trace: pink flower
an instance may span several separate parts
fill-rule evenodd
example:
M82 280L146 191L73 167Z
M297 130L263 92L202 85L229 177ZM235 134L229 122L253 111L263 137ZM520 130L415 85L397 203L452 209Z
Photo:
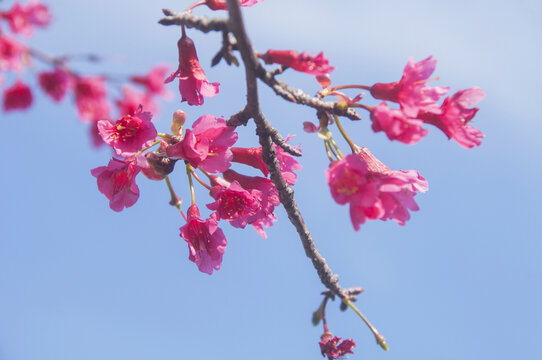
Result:
M205 4L212 10L227 10L226 1L227 0L205 0ZM262 0L240 0L240 5L246 7L248 7L260 2L264 1Z
M342 159L331 164L330 169L326 171L326 177L334 200L340 204L350 204L350 217L355 230L359 230L360 226L368 219L376 219L385 220L392 219L402 225L410 218L408 210L415 211L419 209L414 199L417 192L424 192L428 189L426 180L415 171L393 171L382 163L366 148L359 148L358 153L348 155Z
M213 186L210 192L211 196L215 199L215 202L207 205L210 210L215 210L218 218L229 221L231 225L237 228L245 228L249 221L259 212L261 207L260 200L262 197L261 191L253 189L246 191L236 180L230 183L217 177L214 177Z
M79 117L86 122L94 122L100 120L109 118L110 107L107 100L105 82L104 77L95 76L91 77L77 77L75 80L75 99Z
M180 228L180 236L188 243L189 253L189 260L195 263L200 271L211 275L213 270L219 270L221 266L223 256L227 242L222 230L218 227L218 223L214 215L205 220L201 219L198 207L195 204L190 206L187 212L187 224Z
M399 103L406 116L410 118L416 118L420 110L429 111L437 111L439 107L436 103L440 98L448 92L449 87L431 87L426 85L426 83L436 67L436 61L431 56L414 64L414 59L411 57L404 69L402 78L398 81L390 83L376 83L370 88L371 95L377 99L385 100Z
M4 16L7 20L12 31L15 33L27 36L32 35L34 26L45 27L51 22L51 15L47 7L38 1L34 1L24 5L16 3L14 5Z
M99 148L105 145L105 143L98 130L97 123L97 121L94 122L89 124L89 137L90 135L91 145L95 148Z
M228 169L233 156L230 148L236 141L238 136L233 127L226 126L226 122L222 117L218 118L211 115L204 115L194 122L192 130L187 130L182 141L168 147L166 151L168 156L174 159L183 159L188 161L191 166L200 168L208 172L215 173L222 172Z
M40 86L47 95L57 102L61 101L64 97L68 90L73 86L72 77L68 72L61 68L57 67L55 70L48 72L41 72L38 77Z
M484 134L479 130L468 124L476 114L479 108L468 108L479 102L485 97L485 93L477 86L472 88L458 91L452 96L445 99L438 112L422 112L419 117L425 122L436 126L445 133L449 139L454 138L463 148L471 148L481 144L480 138L485 138Z
M139 189L135 182L135 178L140 169L135 163L135 161L125 161L112 158L107 167L103 166L92 169L91 173L97 180L98 190L106 196L109 200L111 209L118 212L135 204L139 196Z
M131 81L135 83L143 86L146 90L147 94L152 95L160 95L164 96L169 93L164 85L164 79L168 71L168 67L163 65L158 65L153 68L147 75L141 76L132 76Z
M219 93L219 83L209 83L202 68L201 68L193 41L189 38L184 33L178 42L179 64L179 68L164 81L169 84L176 76L179 80L179 90L182 97L182 101L187 101L189 105L202 105L204 102L203 97L213 97Z
M406 144L415 144L428 133L428 130L422 128L423 121L419 119L409 118L402 110L394 109L390 109L385 102L383 102L373 108L371 112L372 129L376 132L384 131L390 140L397 140Z
M122 91L123 96L121 99L117 99L115 102L118 108L121 115L134 115L138 110L140 106L141 106L151 113L157 113L157 106L152 97L149 93L142 93L127 86L123 86Z
M351 339L346 339L341 342L341 338L336 336L334 338L331 333L327 332L321 336L321 340L319 343L322 355L322 356L326 357L327 356L329 360L333 360L338 359L348 354L353 354L352 348L356 346L355 342Z
M22 44L10 37L0 34L0 71L7 70L20 71L23 67L23 56L27 51L26 47Z
M29 87L25 84L18 80L11 87L4 90L3 95L3 110L6 111L20 110L24 110L30 107L32 103L33 99L31 91Z
M296 51L292 50L269 50L261 56L267 64L276 63L286 67L291 67L297 71L304 72L311 75L320 76L328 74L334 70L334 68L328 64L328 58L324 56L321 51L316 57L306 52L300 54Z
M231 148L233 155L232 161L235 162L251 166L258 169L267 177L269 173L262 158L262 147L256 148ZM284 151L281 147L274 145L278 162L280 166L280 170L285 180L289 185L293 185L297 180L297 176L293 171L302 169L302 165L293 157L288 153ZM292 137L288 137L286 141L287 141Z
M260 205L260 209L256 214L249 216L247 220L262 237L266 238L267 236L263 227L270 227L277 220L275 214L273 213L274 207L279 205L280 201L278 191L270 180L262 177L251 177L240 174L230 169L223 173L225 179L230 182L237 181L242 187L250 192L250 190L258 190L259 192L251 192L251 195L256 198Z
M157 132L151 120L152 116L150 112L142 112L141 107L140 110L133 115L127 115L118 120L114 123L108 120L99 120L97 126L99 132L105 143L113 147L117 155L127 158L133 157L139 150L150 145L156 138Z

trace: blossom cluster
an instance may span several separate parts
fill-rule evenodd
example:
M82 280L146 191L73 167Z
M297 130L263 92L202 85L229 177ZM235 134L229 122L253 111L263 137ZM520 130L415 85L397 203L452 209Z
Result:
M103 75L84 75L74 70L69 66L70 56L51 57L38 50L29 47L20 37L30 37L36 28L45 28L50 24L52 17L47 6L36 0L25 4L17 2L7 11L0 11L0 86L3 82L1 74L8 71L13 73L14 82L2 91L3 112L26 110L32 105L34 97L31 82L26 75L27 69L31 68L30 76L37 72L35 81L44 94L55 102L60 103L68 94L72 95L78 117L82 122L90 125L90 133L93 146L99 146L103 143L97 131L98 120L111 119L113 104L117 109L119 114L134 114L140 105L155 113L158 108L156 101L157 97L167 98L170 94L165 88L164 79L169 67L161 65L156 66L146 74L126 76L119 89L121 96L112 101L108 95L108 77ZM34 58L49 65L49 69L35 71ZM2 31L1 22L3 18L11 31L10 35ZM95 56L90 55L85 57L90 61L97 61Z

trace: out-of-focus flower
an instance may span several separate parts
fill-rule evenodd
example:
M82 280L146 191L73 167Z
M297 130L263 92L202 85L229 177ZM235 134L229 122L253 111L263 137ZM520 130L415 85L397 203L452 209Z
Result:
M13 32L21 35L28 36L32 35L34 26L45 27L51 22L51 15L48 9L48 7L38 1L32 1L25 5L21 5L20 3L16 2L11 9L4 14L4 16L7 20L10 27Z
M7 70L20 71L23 67L23 56L27 51L26 47L22 44L14 39L10 37L0 34L0 71Z
M74 88L76 105L79 117L85 122L90 122L90 123L109 118L110 105L107 99L105 81L104 77L96 76L92 76L88 77L79 77L75 78L75 84Z
M64 97L69 89L73 88L73 80L71 75L65 70L57 66L53 71L41 72L38 77L39 79L39 84L43 91L56 102L60 102Z
M122 89L122 93L123 97L114 101L117 106L121 115L134 115L138 110L141 105L145 109L151 113L156 113L158 108L157 104L153 100L152 96L147 93L142 93L128 86L124 86Z
M227 10L226 1L227 0L205 0L205 5L206 5L212 10ZM240 6L248 7L254 5L254 4L262 2L264 0L240 0Z
M141 76L132 76L131 81L144 87L147 93L148 94L153 96L157 95L162 96L168 96L169 93L164 84L164 80L168 71L168 66L164 65L158 65L152 68L148 74Z
M422 120L414 118L409 118L402 110L389 108L384 101L373 108L371 112L372 129L376 132L382 131L386 133L387 137L391 140L397 140L406 144L415 144L423 137L428 134L428 130L422 128L423 122Z
M4 90L3 95L3 110L6 111L20 110L24 110L30 107L32 103L33 99L31 91L29 87L25 84L18 80L10 87Z
M331 333L327 332L321 336L321 340L319 343L322 356L326 357L327 355L328 360L333 360L338 359L348 354L353 354L352 348L356 346L355 342L351 339L346 339L341 342L341 337L333 336Z

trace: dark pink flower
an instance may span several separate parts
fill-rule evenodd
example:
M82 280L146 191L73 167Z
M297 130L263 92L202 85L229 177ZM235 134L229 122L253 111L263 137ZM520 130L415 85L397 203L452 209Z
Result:
M215 202L207 205L210 210L216 211L218 218L229 221L232 226L239 228L245 228L251 219L259 212L261 207L260 200L262 197L261 191L253 189L246 191L236 180L230 183L217 177L214 177L213 186L209 194L215 199Z
M72 76L65 70L59 67L58 66L55 70L47 72L41 72L38 77L40 86L46 94L54 100L58 102L62 100L67 92L73 85Z
M331 333L327 332L321 336L321 340L319 343L322 355L330 360L338 359L348 354L353 354L352 348L356 346L355 342L351 339L346 339L341 342L341 337L333 336Z
M406 116L410 118L416 118L419 111L438 111L439 106L435 103L448 92L449 87L431 87L426 85L436 66L436 62L430 55L429 57L414 64L414 59L411 57L404 69L402 78L398 81L390 83L376 83L370 88L371 95L377 99L385 100L399 103Z
M262 158L262 147L257 148L231 148L233 155L233 160L231 161L248 165L260 170L267 177L269 173ZM280 166L280 170L285 180L289 185L293 185L297 180L297 176L293 171L302 169L302 165L293 157L288 153L284 151L281 147L274 145L278 162ZM292 137L288 137L286 141L287 141Z
M178 40L179 68L165 80L165 84L171 82L175 77L179 79L179 90L182 97L182 101L187 101L189 105L202 105L204 101L203 97L213 97L219 93L219 83L209 83L202 68L201 68L193 41L183 33L182 37Z
M373 108L371 112L372 129L376 132L382 131L386 133L387 137L391 140L397 140L406 144L415 144L428 133L428 130L422 128L423 122L422 120L414 118L409 118L402 110L394 109L390 109L385 102L383 102Z
M139 188L135 182L135 178L140 169L135 163L135 161L125 161L112 158L107 167L103 166L91 170L91 174L97 178L97 183L99 191L105 195L109 200L111 209L118 212L135 204L139 196Z
M359 230L361 224L370 219L376 219L385 220L392 219L402 225L410 218L408 210L415 211L419 209L414 199L417 192L424 192L428 189L426 180L415 171L394 171L390 169L381 162L366 148L359 148L357 153L348 155L342 159L332 163L326 173L327 180L334 200L340 204L350 204L350 217L355 230Z
M97 121L94 122L89 124L89 134L91 142L91 145L95 148L99 148L105 145L105 143L102 138L98 130L97 123Z
M115 102L118 108L121 115L134 115L138 110L141 106L151 113L157 113L157 105L154 101L151 95L147 93L142 93L130 87L126 86L122 88L123 97L121 99L117 99Z
M267 64L276 63L286 67L290 67L298 71L306 73L311 75L320 76L328 74L334 70L334 68L328 64L328 58L324 56L321 51L316 57L306 52L299 53L293 50L269 50L261 56Z
M205 0L205 4L212 10L227 10L226 1L227 0ZM260 2L264 1L262 0L240 0L240 5L246 7L248 7Z
M105 143L113 147L117 155L127 158L132 157L141 149L150 145L156 138L157 132L151 120L152 116L150 112L142 112L141 107L140 110L133 115L127 115L118 120L114 123L108 120L101 120L97 122L98 130Z
M240 174L230 169L223 173L225 179L230 182L237 181L245 190L258 190L259 193L252 192L251 194L256 198L260 205L260 209L256 214L249 216L247 220L262 237L266 238L267 236L263 227L270 227L277 220L275 215L273 212L275 207L279 205L280 201L278 191L270 180L262 177L251 177Z
M168 71L168 66L158 65L151 69L151 70L147 75L141 76L132 76L131 81L144 87L149 95L160 95L165 96L169 93L164 85L164 80Z
M236 141L238 136L233 127L227 126L226 122L222 117L216 118L211 115L204 115L193 123L192 130L186 130L185 136L180 142L170 146L167 149L167 155L175 159L183 159L188 161L191 166L200 168L208 172L215 173L222 172L228 169L233 156L230 148Z
M446 98L437 113L429 112L422 112L419 117L425 122L436 126L445 133L449 139L454 138L463 148L471 148L482 144L480 139L485 137L483 133L469 124L469 123L476 114L479 108L470 108L485 97L485 93L477 86L472 88L458 91L452 96Z
M222 230L218 227L218 223L214 215L205 220L201 219L198 207L195 204L190 206L187 212L187 224L180 228L180 236L188 243L189 253L189 260L195 263L200 271L211 275L213 270L219 270L221 266L223 256L227 242Z
M20 110L24 110L30 107L32 103L33 99L31 91L29 87L25 84L18 80L10 87L4 90L3 95L3 110L6 111Z
M27 51L26 47L22 44L14 39L10 37L0 34L0 71L7 70L20 71L23 67L23 56Z
M107 99L105 81L104 77L96 76L92 76L90 77L77 77L75 80L75 100L78 113L80 119L86 122L94 122L100 120L109 118L110 105Z
M18 34L28 36L32 35L34 26L45 27L51 22L51 15L47 7L38 1L33 1L25 5L21 5L17 1L9 11L4 14L4 16L7 20L12 31Z

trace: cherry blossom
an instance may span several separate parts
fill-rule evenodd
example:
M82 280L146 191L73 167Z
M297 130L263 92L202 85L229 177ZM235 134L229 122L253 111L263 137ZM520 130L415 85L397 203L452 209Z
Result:
M23 67L23 56L27 51L26 47L22 44L16 40L8 36L0 34L0 71L7 70L20 71Z
M166 84L177 78L179 79L179 90L182 97L182 101L187 101L189 105L202 105L204 101L203 97L213 97L219 93L219 83L209 83L202 68L201 68L193 41L185 35L184 31L177 44L178 45L179 63L178 69L165 80Z
M218 224L215 213L205 220L201 219L198 207L195 204L190 206L187 212L187 223L180 228L180 236L187 242L189 250L189 260L195 263L200 271L211 275L214 270L219 270L221 266L224 252L227 242L222 230L218 226Z
M440 98L448 92L449 87L431 87L426 84L433 72L436 66L436 61L430 55L429 57L416 63L412 57L408 61L404 69L402 78L398 81L390 83L376 83L370 88L371 95L377 99L395 102L400 104L402 110L408 118L415 118L420 110L427 111L437 111L439 107L436 103Z
M293 50L269 50L261 56L267 64L271 64L275 63L292 68L298 71L306 73L311 75L320 76L328 74L334 70L334 68L328 64L328 58L323 55L321 51L316 57L306 52L299 53Z
M122 89L122 93L123 97L115 101L115 103L119 109L119 113L123 115L134 115L138 110L140 106L141 106L151 113L156 113L158 108L157 104L155 102L152 97L149 93L142 93L128 86L124 86Z
M63 99L66 94L73 86L73 80L71 75L65 70L57 66L53 71L49 71L41 72L38 77L40 87L42 88L45 93L55 101L59 102Z
M213 173L223 172L229 168L233 155L230 148L236 141L238 136L233 127L227 126L226 122L222 117L216 118L212 115L204 115L193 123L192 130L187 129L183 140L167 148L167 155L175 159L183 159L188 161L191 166L200 168L205 171Z
M321 336L321 340L319 343L321 352L323 356L328 358L328 360L333 360L338 359L342 357L347 354L353 354L352 348L356 346L355 342L351 339L346 339L341 342L341 337L333 336L331 333L327 332Z
M150 95L156 95L167 96L169 93L164 84L164 80L168 71L168 66L164 65L158 65L151 69L149 73L143 76L132 76L130 79L131 81L144 87L147 94Z
M456 140L460 146L467 148L471 148L481 144L481 138L485 137L484 133L468 124L476 114L479 108L470 108L485 97L485 93L478 87L472 88L458 91L452 96L446 98L440 108L436 113L430 112L423 112L419 117L425 122L436 126L445 133L448 138Z
M397 140L406 144L415 144L423 137L428 134L428 130L422 128L423 122L422 120L414 118L409 118L402 110L389 108L386 102L382 102L370 110L371 112L372 129L376 132L382 131L386 133L387 137L391 140Z
M84 77L80 76L75 78L75 84L74 88L75 92L75 100L79 118L85 122L96 122L96 121L109 118L110 105L107 99L105 81L104 77L94 76Z
M127 115L118 120L114 123L108 120L100 120L97 125L98 130L104 141L114 149L117 155L127 158L133 157L138 151L145 147L150 145L156 138L157 132L151 120L152 116L150 112L142 112L141 107L140 110L133 115Z
M226 1L227 0L205 0L204 3L212 10L227 10ZM240 0L240 6L248 7L254 5L254 4L262 2L264 0Z
M28 108L32 105L33 98L31 90L27 85L22 82L18 80L10 87L4 90L3 95L3 111L23 110Z
M3 15L8 21L11 30L15 33L26 36L32 35L34 26L45 27L51 22L51 15L47 7L38 1L33 1L25 5L21 5L20 3L16 2L10 10Z
M118 212L135 204L139 196L139 189L135 181L136 176L140 170L134 161L125 161L114 158L112 158L108 165L95 168L91 170L91 175L97 178L98 190L108 198L110 202L110 208L115 211Z

